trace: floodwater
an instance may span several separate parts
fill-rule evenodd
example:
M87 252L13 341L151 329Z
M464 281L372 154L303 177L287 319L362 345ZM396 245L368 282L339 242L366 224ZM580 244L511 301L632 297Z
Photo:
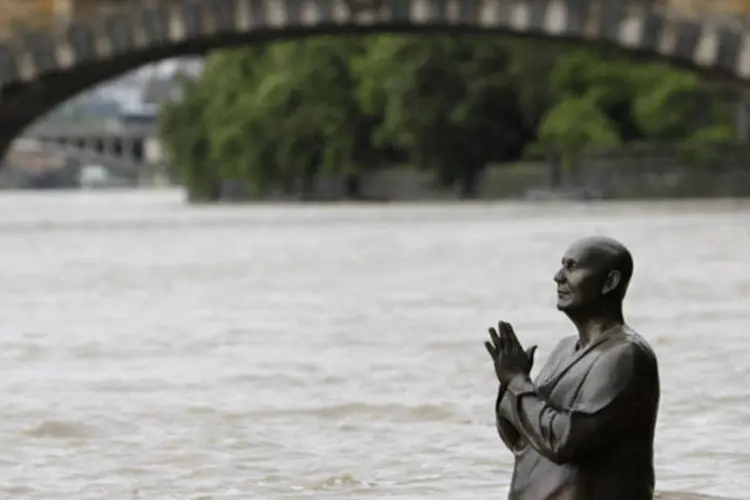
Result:
M135 192L7 193L0 196L0 254L3 260L0 300L0 497L17 500L358 498L480 500L505 498L512 461L495 432L493 421L494 375L483 345L488 327L501 318L512 322L523 343L539 343L538 364L542 363L559 337L573 333L565 318L554 309L553 275L565 246L580 235L609 234L625 241L635 253L636 270L626 311L631 324L651 341L661 362L662 402L656 444L658 491L696 493L743 499L750 488L750 202L710 202L591 204L284 205L188 207L177 190Z

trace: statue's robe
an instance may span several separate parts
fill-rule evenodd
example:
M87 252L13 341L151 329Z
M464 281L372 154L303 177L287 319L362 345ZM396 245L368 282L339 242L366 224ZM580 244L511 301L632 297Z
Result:
M646 341L628 327L617 327L579 349L577 337L566 338L559 343L533 383L527 375L518 375L499 391L496 406L497 427L502 439L516 457L508 500L652 500L654 493L653 445L660 393L658 367L655 355Z

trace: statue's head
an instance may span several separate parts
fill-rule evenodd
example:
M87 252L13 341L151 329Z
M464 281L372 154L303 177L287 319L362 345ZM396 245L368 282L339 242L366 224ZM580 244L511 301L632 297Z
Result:
M626 294L634 266L631 254L623 244L613 239L604 237L589 237L575 242L564 254L561 267L553 278L557 284L557 308L572 318L583 319L607 311L620 310L622 302Z

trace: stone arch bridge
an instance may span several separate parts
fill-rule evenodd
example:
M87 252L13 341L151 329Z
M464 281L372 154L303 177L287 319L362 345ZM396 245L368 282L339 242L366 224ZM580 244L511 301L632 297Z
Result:
M10 142L30 124L67 99L92 86L143 64L179 55L196 54L264 39L300 36L322 33L357 33L378 31L445 32L491 32L562 39L620 47L626 51L665 59L743 84L750 81L750 33L739 27L710 21L703 17L687 17L663 6L659 0L152 0L110 0L114 7L95 16L87 15L74 16L63 28L36 29L9 38L0 44L0 158L4 155Z

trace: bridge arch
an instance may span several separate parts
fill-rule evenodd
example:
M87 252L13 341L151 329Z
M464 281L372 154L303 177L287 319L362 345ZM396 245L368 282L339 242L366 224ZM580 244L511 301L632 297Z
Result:
M262 40L321 34L362 33L380 31L403 32L444 32L499 33L559 39L612 46L640 55L663 59L744 84L750 83L750 33L738 28L679 16L657 4L657 0L163 0L150 2L141 0L96 17L73 20L63 31L39 30L0 45L0 159L12 140L31 123L71 97L88 88L144 64L171 57L200 53Z

